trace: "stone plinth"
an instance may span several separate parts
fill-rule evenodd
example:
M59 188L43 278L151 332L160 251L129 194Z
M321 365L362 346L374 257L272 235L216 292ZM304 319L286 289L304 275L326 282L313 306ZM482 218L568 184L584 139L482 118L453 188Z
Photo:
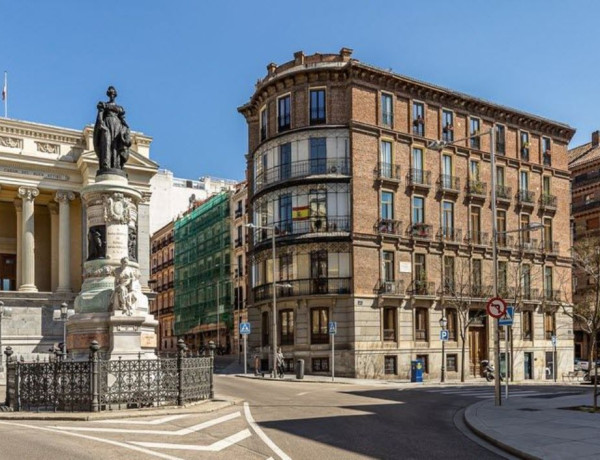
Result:
M140 282L140 268L137 262L137 230L138 205L142 199L141 194L129 185L125 177L109 174L97 176L97 182L84 188L81 193L87 219L88 243L87 258L83 266L83 282L81 291L75 301L75 314L67 322L67 350L78 359L87 359L90 341L97 340L100 345L100 351L108 357L137 358L140 353L145 357L155 357L157 321L148 313L148 298L143 294Z

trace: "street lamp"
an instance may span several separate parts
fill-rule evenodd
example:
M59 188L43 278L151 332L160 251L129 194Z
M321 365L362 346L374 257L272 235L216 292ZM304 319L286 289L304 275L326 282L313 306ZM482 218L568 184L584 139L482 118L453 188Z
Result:
M276 262L276 247L275 240L276 232L274 226L261 226L249 223L244 226L253 229L262 229L271 231L272 249L272 299L273 303L272 322L272 363L273 375L276 376L277 350L277 323L276 288L277 290L275 260Z
M3 372L3 366L1 353L2 345L2 319L3 317L10 318L12 315L12 308L10 307L5 307L3 301L0 301L0 372Z
M69 310L67 302L63 302L60 306L59 310L55 310L54 321L63 322L63 343L62 354L65 358L67 353L66 336L66 324L69 318L74 312L73 310Z
M441 376L441 383L444 383L445 381L445 340L442 340L442 353ZM440 326L442 331L446 331L447 325L448 325L448 321L444 313L444 309L442 309L442 316L439 321Z

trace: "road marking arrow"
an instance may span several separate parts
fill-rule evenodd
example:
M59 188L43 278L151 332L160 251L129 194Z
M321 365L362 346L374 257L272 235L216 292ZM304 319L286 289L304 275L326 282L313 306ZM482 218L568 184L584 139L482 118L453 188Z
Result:
M182 436L193 433L218 424L237 418L241 416L241 412L236 412L192 426L175 431L155 430L126 429L116 428L98 428L61 426L51 427L57 429L71 431L96 432L134 434L149 434L171 436Z
M239 442L251 436L250 430L246 429L235 434L207 446L179 444L166 443L140 442L129 441L129 443L142 447L179 450L200 451L205 451L218 452Z

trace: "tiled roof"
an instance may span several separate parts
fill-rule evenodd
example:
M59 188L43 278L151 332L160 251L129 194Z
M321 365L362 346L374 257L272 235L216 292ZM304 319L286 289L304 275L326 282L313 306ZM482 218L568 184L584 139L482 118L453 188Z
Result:
M569 168L571 169L594 160L600 160L600 146L593 147L591 142L587 143L569 150Z

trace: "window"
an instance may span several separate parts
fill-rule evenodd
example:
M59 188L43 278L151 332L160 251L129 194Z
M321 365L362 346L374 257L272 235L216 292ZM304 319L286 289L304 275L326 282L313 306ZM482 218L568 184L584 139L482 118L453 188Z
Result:
M278 132L282 132L290 129L291 125L291 98L289 94L278 99Z
M291 178L291 170L292 166L291 159L291 143L286 143L279 146L279 156L280 176L280 180L285 180Z
M506 211L502 210L497 210L497 240L499 245L505 248L507 244L506 225Z
M452 158L450 155L442 155L442 184L443 188L448 189L453 189L453 180L452 173L453 175Z
M293 310L281 310L279 313L279 323L280 345L294 345L294 314Z
M311 261L311 273L312 287L311 294L327 294L328 260L328 255L327 250L318 250L310 253ZM327 326L326 322L325 326Z
M329 358L325 357L321 357L323 358L313 358L311 364L312 362L312 371L315 372L329 372Z
M545 295L546 299L553 300L553 290L552 292L553 284L553 272L552 267L547 266L545 267L544 268L544 283Z
M472 265L472 279L473 297L482 297L486 294L483 293L482 282L482 263L481 259L474 259L471 261Z
M415 254L414 257L415 271L414 275L417 282L425 282L427 278L426 271L426 263L425 254Z
M397 308L387 308L387 307L383 309L383 335L384 341L397 341L396 332L396 326Z
M443 110L442 115L442 141L452 142L454 140L453 131L454 128L453 123L453 112L448 110Z
M505 172L504 167L500 166L496 166L496 182L498 186L503 187L505 186Z
M507 261L498 261L498 291L506 297L507 291Z
M380 173L382 177L388 178L392 178L392 143L389 141L382 140L381 143Z
M446 357L446 371L449 372L458 372L457 361L458 363L458 355L456 354L448 354Z
M387 282L394 281L394 252L390 251L383 251L383 264L384 280Z
M544 218L543 224L543 228L544 246L546 251L553 251L553 241L552 222L552 218Z
M473 181L479 181L480 179L480 166L479 162L474 160L470 160L469 166L470 176L470 180Z
M269 339L269 313L267 312L263 312L261 316L261 330L262 342L262 346L268 346L270 342Z
M479 134L480 132L480 120L477 118L470 118L470 136L474 136ZM471 137L470 140L470 147L474 149L480 149L480 138L479 136L477 137Z
M444 238L449 239L454 239L454 203L448 201L444 201L442 205L442 234Z
M428 308L415 308L415 341L428 341Z
M260 140L261 142L265 140L266 140L267 136L268 117L267 108L265 107L261 110L260 115Z
M524 161L529 161L530 146L529 137L529 133L522 131L520 133L521 155L521 159L526 160Z
M529 245L531 242L531 232L524 229L529 229L530 225L530 214L520 214L520 229L524 231L519 232L522 240L523 246Z
M444 256L444 292L451 295L455 293L455 261L454 257L450 256Z
M456 341L457 339L457 333L458 317L456 309L446 309L447 329L449 333L449 340Z
M519 183L521 192L522 191L528 191L529 189L529 175L527 171L520 171L520 183Z
M551 158L551 139L547 137L542 137L543 162L544 166L550 166L552 165Z
M545 339L550 341L552 337L555 333L556 326L555 323L555 314L552 312L545 312L544 315L544 323Z
M551 179L550 176L543 176L543 194L547 197L551 195L551 188L550 183Z
M326 230L327 224L327 192L324 190L310 190L309 197L309 213L311 229L312 232L318 232Z
M416 355L416 360L418 360L422 361L423 365L423 371L425 374L429 373L428 370L428 355L424 354L419 354L421 355Z
M382 191L381 196L381 218L384 219L392 220L394 215L393 210L393 192Z
M397 375L397 357L395 356L385 356L384 359L384 374L387 375Z
M326 138L310 138L310 150L309 154L310 166L310 174L324 174L327 172L326 169L327 164Z
M329 309L323 307L311 308L311 344L325 344L329 343L328 327L329 315Z
M416 224L420 224L424 223L424 198L419 196L413 196L412 202L413 206L412 213L412 221L413 225Z
M279 196L279 218L280 220L278 228L280 235L284 235L288 233L292 233L292 198L291 193L287 193Z
M316 89L310 91L310 124L312 125L326 123L326 106L325 89Z
M481 222L480 215L481 211L479 207L473 206L471 208L471 241L476 244L483 244L482 238L481 231Z
M533 312L530 310L524 310L522 313L522 330L523 340L532 340L533 334Z
M280 255L279 260L279 281L288 281L293 278L293 255L290 253ZM292 288L283 288L283 287L279 289L290 289Z
M496 140L496 146L495 153L503 155L505 154L505 127L502 125L496 125L495 132L496 137L495 142Z
M523 297L527 300L531 300L531 266L528 264L523 264L521 271L521 280Z
M384 126L393 127L393 102L392 95L384 93L382 93L381 98L382 122Z
M413 102L413 135L424 136L425 130L425 123L424 104L417 102Z

